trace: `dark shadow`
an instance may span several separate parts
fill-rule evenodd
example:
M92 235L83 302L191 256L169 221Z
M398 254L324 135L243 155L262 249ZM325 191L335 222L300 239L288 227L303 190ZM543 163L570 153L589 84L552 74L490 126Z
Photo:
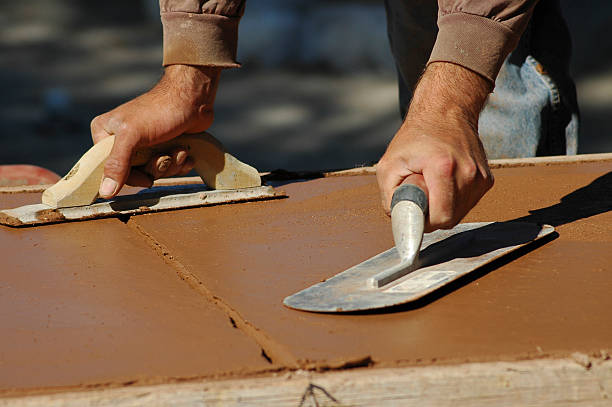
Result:
M557 232L555 232L546 236L507 254L471 272L427 295L409 303L380 309L344 313L340 315L363 315L400 313L417 309L424 307L441 298L477 280L495 270L517 259L534 250L555 239L559 236Z
M520 245L533 241L541 230L541 226L537 224L511 221L512 222L497 222L475 229L462 232L451 236L441 241L432 244L420 252L419 259L419 265L421 268L447 262L457 258L475 258L502 248ZM460 257L456 253L461 253Z
M599 177L589 184L561 198L560 202L554 205L545 208L530 210L530 215L515 219L517 221L540 223L546 223L554 226L558 226L562 225L610 211L612 208L612 171Z
M99 199L93 203L109 202L112 209L116 211L120 211L133 210L145 206L149 207L159 203L160 198L171 195L180 194L201 192L211 190L205 184L192 184L188 185L166 186L154 187L140 191L137 194L139 199L135 200L133 195L128 195L118 196L110 200Z
M469 245L468 253L463 253L461 257L470 257L481 254L486 248L478 248L473 239L482 240L486 244L487 236L491 237L495 232L499 241L499 231L515 222L531 222L537 224L548 224L554 226L559 226L600 214L612 211L612 172L608 172L584 187L580 188L561 198L560 202L549 207L531 210L529 215L506 222L496 223L477 229L478 233L485 231L485 236L474 236L459 234L429 247L423 251L423 257L431 256L427 265L432 265L453 259L448 255L433 255L440 248L435 245L449 246L460 245L465 251L465 244ZM503 266L549 242L559 236L556 232L524 246L468 274L413 302L383 309L346 313L350 315L362 315L403 312L421 308L439 299ZM502 244L513 242L528 241L538 227L534 225L532 230L526 229L518 235L512 236L519 229L508 229L503 233L508 233L507 239L502 239ZM498 245L490 245L486 250L494 249ZM448 247L444 248L443 252L448 253Z

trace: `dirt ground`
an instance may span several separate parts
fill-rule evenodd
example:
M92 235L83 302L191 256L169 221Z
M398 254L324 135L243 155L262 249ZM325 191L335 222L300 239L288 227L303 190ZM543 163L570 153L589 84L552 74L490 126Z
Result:
M76 159L90 146L89 121L96 115L102 113L150 88L161 75L161 26L141 2L106 1L103 8L97 3L72 0L30 0L26 2L0 2L0 87L3 98L0 108L1 141L0 164L30 163L40 165L64 174ZM342 73L277 65L265 69L249 66L224 73L216 106L216 120L211 132L219 137L235 155L263 170L279 168L294 169L344 168L376 162L399 124L395 79L391 68ZM583 121L580 153L612 152L612 140L607 133L611 121L612 89L612 42L604 31L612 17L612 7L602 0L598 7L586 7L574 2L565 6L575 41L574 71L577 81ZM248 9L243 23L249 20Z

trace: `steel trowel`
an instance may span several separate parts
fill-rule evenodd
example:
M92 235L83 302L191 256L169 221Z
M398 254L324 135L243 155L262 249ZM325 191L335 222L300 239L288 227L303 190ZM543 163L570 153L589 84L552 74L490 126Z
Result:
M428 199L422 176L414 174L395 190L391 204L391 222L393 235L396 246L326 280L285 298L284 305L297 310L332 313L363 311L389 307L414 302L493 261L554 232L553 226L522 222L488 222L460 224L449 230L441 230L424 234L424 227L428 209Z

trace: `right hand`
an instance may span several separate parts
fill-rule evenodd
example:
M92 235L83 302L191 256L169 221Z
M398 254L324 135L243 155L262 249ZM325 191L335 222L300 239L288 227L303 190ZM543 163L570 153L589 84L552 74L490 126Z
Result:
M392 195L396 188L408 178L425 180L422 188L428 190L429 211L424 231L429 232L438 229L449 229L457 224L493 185L493 177L489 169L485 152L477 132L478 116L491 87L483 77L460 66L449 63L433 63L427 69L418 85L405 120L377 165L377 177L384 209L389 214ZM422 178L410 175L421 174Z
M165 155L153 157L147 164L141 167L130 167L131 156L137 149L158 144L174 138L184 133L196 133L206 131L213 122L214 115L213 108L220 72L220 68L183 65L172 65L167 67L163 76L154 88L140 96L108 112L94 118L91 123L91 131L94 144L111 135L115 135L115 141L110 154L105 163L103 180L99 192L100 196L107 199L116 195L125 183L130 185L150 187L154 179L176 175L184 175L193 168L194 162L183 149L176 149Z

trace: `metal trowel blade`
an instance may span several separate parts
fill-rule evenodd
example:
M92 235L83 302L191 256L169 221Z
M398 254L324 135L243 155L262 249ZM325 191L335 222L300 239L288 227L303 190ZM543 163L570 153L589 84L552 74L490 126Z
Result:
M440 230L424 235L419 257L419 262L417 266L405 265L411 268L405 273L394 273L402 276L379 287L372 283L372 277L384 271L404 267L395 247L390 249L326 280L285 298L284 305L294 309L315 312L325 312L329 313L362 311L390 307L415 301L493 261L554 232L553 226L522 222L490 222L488 223L468 223L460 224L449 230Z
M70 221L86 220L125 215L135 215L147 213L196 207L284 197L284 193L280 192L269 186L263 186L230 190L212 190L202 184L156 187L141 191L137 194L118 196L110 200L100 200L90 205L68 207L55 209L43 204L28 205L12 209L0 210L0 224L13 227L35 226Z

